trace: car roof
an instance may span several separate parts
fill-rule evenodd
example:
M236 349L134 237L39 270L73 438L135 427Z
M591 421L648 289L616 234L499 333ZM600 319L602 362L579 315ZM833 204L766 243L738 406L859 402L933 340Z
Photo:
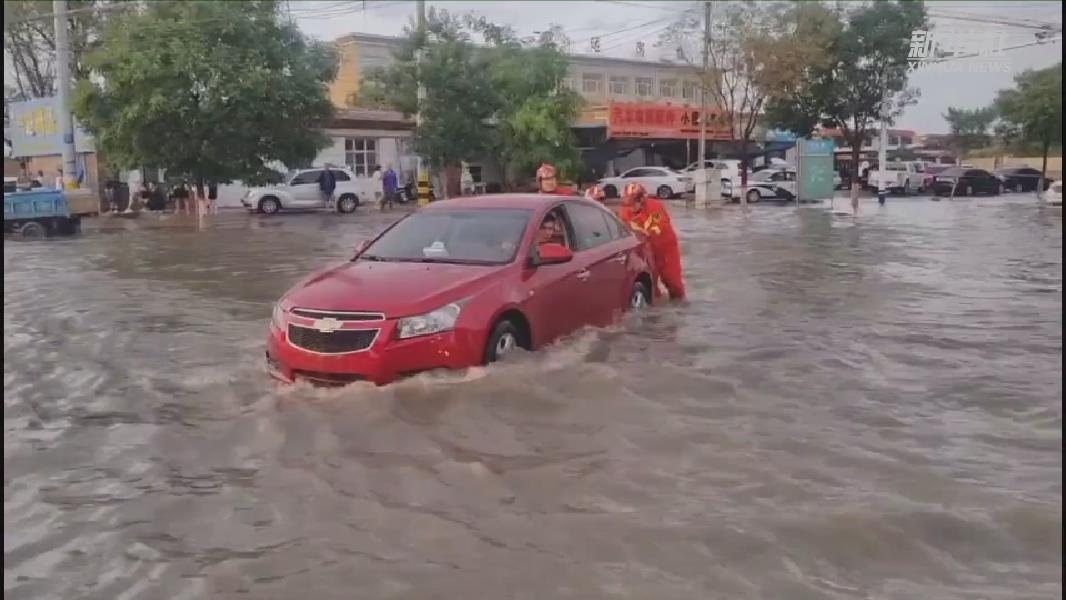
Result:
M564 200L583 202L590 202L581 196L565 196L552 194L518 193L503 193L463 197L430 203L421 210L479 209L493 209L506 208L532 210L545 208Z

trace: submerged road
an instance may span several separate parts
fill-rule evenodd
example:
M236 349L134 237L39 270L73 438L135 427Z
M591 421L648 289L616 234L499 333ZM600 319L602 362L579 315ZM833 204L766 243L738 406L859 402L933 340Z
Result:
M303 274L348 256L356 241L384 228L396 214L250 216L233 212L197 222L174 216L94 220L79 239L4 243L4 591L9 600L82 599L625 598L1058 599L1062 582L1062 213L1024 195L936 202L916 198L864 201L860 219L840 218L823 209L765 206L709 212L676 205L691 305L656 308L610 331L591 331L511 363L465 374L421 376L386 388L277 388L262 371L264 333L273 302Z

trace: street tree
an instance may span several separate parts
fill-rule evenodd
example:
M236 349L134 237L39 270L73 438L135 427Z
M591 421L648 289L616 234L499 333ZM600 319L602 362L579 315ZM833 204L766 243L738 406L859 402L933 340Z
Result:
M694 8L687 11L661 35L658 45L673 48L676 56L694 68L709 105L708 125L714 118L714 127L728 132L730 142L737 148L742 160L742 186L746 186L748 162L756 149L754 136L762 119L766 102L774 93L798 87L802 77L812 69L824 65L828 55L828 42L839 28L838 21L829 11L804 3L760 2L748 1L718 2L712 21L708 44L708 70L701 69L705 29L701 10Z
M482 35L488 47L481 49L488 57L490 85L495 95L496 110L493 116L494 127L488 132L504 171L506 184L526 180L541 162L551 162L563 177L575 175L580 167L580 156L571 127L576 118L582 101L579 95L562 85L568 71L569 62L565 49L570 46L570 41L557 24L534 36L520 39L510 27L496 25L483 18L467 17L468 26Z
M50 97L55 94L55 63L56 47L54 31L53 3L39 0L4 1L4 51L6 63L11 66L10 90L5 80L5 97L17 100ZM97 0L73 0L68 3L68 27L71 55L71 75L74 80L88 79L89 71L84 58L97 42L109 18L120 12L134 10L138 4L133 2L112 2Z
M948 122L951 139L950 144L960 160L971 151L985 146L988 141L988 131L992 123L996 118L996 111L994 107L988 107L969 110L949 106L948 111L941 116Z
M333 113L325 90L335 74L336 62L329 46L307 40L294 26L281 21L276 1L259 0L244 2L163 2L150 4L142 11L116 18L105 31L97 48L86 56L86 65L100 76L79 82L74 95L74 113L114 164L120 168L155 167L190 176L201 187L205 181L224 183L237 180L253 183L273 175L268 165L277 161L291 167L310 162L329 141L320 129Z
M416 50L424 48L422 82L427 93L421 108L421 123L415 130L415 150L435 168L447 171L448 187L454 189L460 163L492 155L502 165L506 184L510 184L517 173L530 172L542 161L554 162L564 176L575 172L580 161L570 126L576 116L581 98L561 86L568 64L564 49L569 43L557 25L533 37L519 38L512 29L473 15L459 16L431 9L427 15L424 35L412 24L405 29L403 40L391 65L371 71L349 102L354 105L390 108L411 115L418 113Z
M831 11L836 14L840 24L828 44L829 60L807 70L796 85L783 87L772 95L766 106L767 120L774 124L805 136L820 126L837 128L851 148L852 184L851 196L853 208L857 209L859 190L859 165L862 146L883 119L890 125L905 107L917 101L918 90L907 89L908 51L912 31L925 28L926 14L924 2L902 0L880 2L830 9L819 3L810 3L809 10Z
M1039 70L1027 70L1015 76L1015 88L999 91L993 105L1000 117L1001 122L998 131L1013 143L1033 144L1039 147L1042 155L1041 182L1037 192L1043 191L1043 183L1046 178L1048 154L1051 146L1062 142L1062 63Z
M447 171L445 189L454 191L458 183L457 173L462 163L484 155L490 146L484 131L484 122L494 113L496 104L488 75L487 56L476 53L462 19L444 10L429 9L424 32L413 25L406 26L402 42L389 66L376 69L367 74L355 96L348 101L354 105L391 108L412 116L420 111L417 95L418 73L416 54L419 48L424 48L423 65L421 71L426 96L421 108L421 122L415 129L414 148L433 168Z

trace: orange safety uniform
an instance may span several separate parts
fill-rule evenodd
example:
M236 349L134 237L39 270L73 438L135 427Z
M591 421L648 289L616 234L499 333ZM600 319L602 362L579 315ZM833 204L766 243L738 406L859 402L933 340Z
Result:
M620 213L621 219L633 230L645 236L651 248L657 273L653 293L657 297L661 296L658 284L659 279L663 282L672 300L684 300L686 295L682 272L681 255L678 240L668 212L660 200L649 198L640 184L631 184L626 186ZM643 205L639 211L633 201L643 196ZM640 189L631 189L632 185Z
M586 199L602 203L606 202L605 201L605 194L602 189L594 185L585 190L585 196Z

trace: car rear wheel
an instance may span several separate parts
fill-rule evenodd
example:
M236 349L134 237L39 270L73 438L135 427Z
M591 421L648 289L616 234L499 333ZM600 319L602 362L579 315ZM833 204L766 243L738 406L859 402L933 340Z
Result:
M656 194L659 199L666 200L671 198L675 195L673 191L668 185L662 185L657 189Z
M354 212L357 208L359 203L357 197L352 194L345 194L338 199L337 210L340 213L346 214Z
M618 197L617 187L616 189L614 185L606 185L603 189L604 195L608 198L614 198Z
M970 186L968 184L964 184L961 188L961 195L964 196L969 196L971 192Z
M630 296L627 309L630 311L638 311L643 309L651 304L651 295L645 283L641 281L636 281L633 286Z
M270 215L279 212L281 205L277 198L272 196L268 196L261 199L258 206L259 212Z
M751 189L746 193L748 203L755 203L761 201L761 195L759 191L755 189Z
M503 359L519 348L525 348L526 344L521 329L512 321L507 318L498 322L493 329L488 339L484 353L484 363L489 364Z

